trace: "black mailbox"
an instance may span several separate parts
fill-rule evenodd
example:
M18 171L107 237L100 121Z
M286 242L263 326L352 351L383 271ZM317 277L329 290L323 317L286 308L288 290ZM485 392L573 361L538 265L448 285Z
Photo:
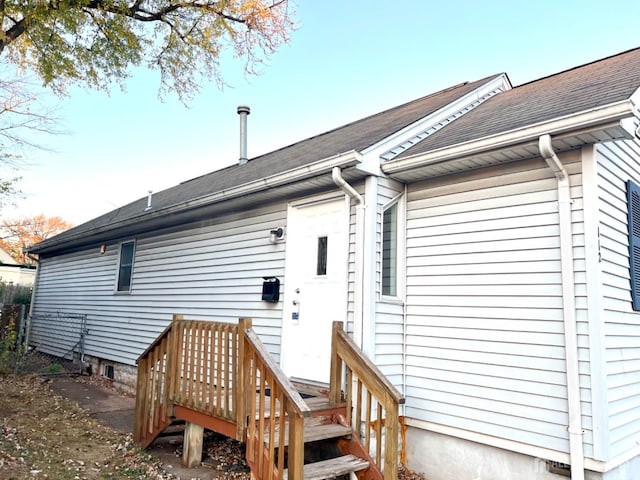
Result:
M273 303L277 303L279 300L280 282L278 278L274 277L263 277L264 281L262 291L262 300L268 302Z

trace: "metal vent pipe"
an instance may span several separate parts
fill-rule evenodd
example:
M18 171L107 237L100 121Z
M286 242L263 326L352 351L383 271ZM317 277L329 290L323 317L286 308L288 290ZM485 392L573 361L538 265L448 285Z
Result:
M243 164L247 163L248 159L247 154L247 118L250 113L250 108L245 105L241 105L237 107L237 112L240 117L240 149L239 164Z

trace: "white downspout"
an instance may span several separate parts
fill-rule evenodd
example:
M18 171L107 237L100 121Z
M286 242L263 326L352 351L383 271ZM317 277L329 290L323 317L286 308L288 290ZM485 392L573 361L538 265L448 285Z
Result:
M359 347L363 348L363 331L364 323L363 319L364 299L363 285L364 279L363 257L364 237L364 209L365 207L363 197L343 178L339 167L332 168L332 181L356 203L355 253L354 300L354 340Z
M575 299L574 260L572 242L571 198L569 177L567 172L554 151L550 136L546 134L539 137L539 148L542 156L557 178L560 237L562 287L566 366L569 426L568 425L571 469L571 479L576 480L584 480L584 463L583 434L581 413L578 350L575 305Z

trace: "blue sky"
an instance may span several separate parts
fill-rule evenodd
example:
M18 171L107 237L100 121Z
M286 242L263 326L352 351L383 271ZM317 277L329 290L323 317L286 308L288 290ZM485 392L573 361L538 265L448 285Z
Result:
M173 95L161 101L157 98L158 74L141 69L133 71L124 93L116 87L108 94L71 87L68 98L61 100L58 112L65 135L42 139L50 150L29 152L29 166L23 169L21 187L26 196L15 208L5 208L0 214L5 217L43 213L79 224L119 206L188 179L236 163L238 155L238 104L251 106L248 129L250 158L458 83L476 80L495 73L506 72L515 85L639 46L640 4L637 0L586 1L568 0L516 2L497 1L323 0L298 0L294 5L297 28L289 41L261 67L261 75L246 77L242 62L228 57L222 61L223 74L230 86L221 90L214 84L206 84L186 109Z

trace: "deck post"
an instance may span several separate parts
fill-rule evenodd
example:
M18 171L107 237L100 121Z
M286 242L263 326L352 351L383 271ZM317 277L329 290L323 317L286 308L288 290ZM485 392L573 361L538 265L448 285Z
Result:
M337 352L337 331L342 330L343 326L342 322L338 321L334 321L332 325L332 341L331 348L330 371L329 402L334 406L338 404L342 401L342 374L343 366L342 361Z
M202 456L204 432L204 428L201 426L187 421L185 424L183 450L183 465L188 468L193 468L200 465L202 460Z
M288 412L289 432L288 461L288 480L298 480L303 479L304 465L304 418L297 413L294 408L291 407Z
M384 454L384 476L385 480L396 480L398 472L398 446L399 424L399 413L398 404L394 402L394 399L388 396L385 400L386 417L385 430L385 438L386 446Z
M247 372L245 371L247 364L245 361L246 351L245 338L245 332L252 328L252 318L240 318L238 328L238 354L237 363L234 367L237 373L236 381L232 388L234 392L234 403L236 410L236 418L237 432L236 440L246 442L247 416L247 399L246 390Z

